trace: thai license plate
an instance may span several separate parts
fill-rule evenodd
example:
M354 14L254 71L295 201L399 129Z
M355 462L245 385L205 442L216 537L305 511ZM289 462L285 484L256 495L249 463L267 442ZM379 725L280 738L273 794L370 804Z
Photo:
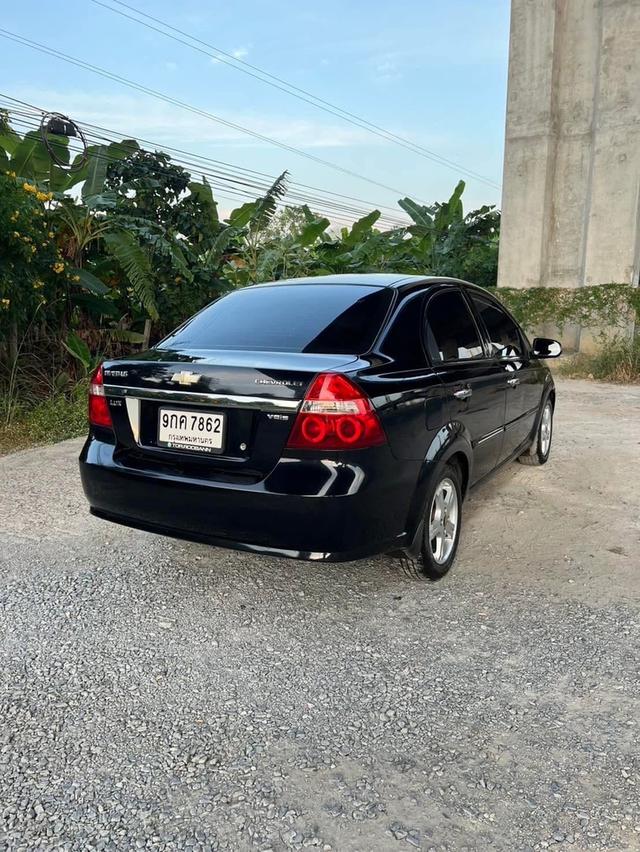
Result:
M180 409L160 408L159 412L157 445L163 447L188 450L206 453L218 453L223 450L225 430L225 414Z

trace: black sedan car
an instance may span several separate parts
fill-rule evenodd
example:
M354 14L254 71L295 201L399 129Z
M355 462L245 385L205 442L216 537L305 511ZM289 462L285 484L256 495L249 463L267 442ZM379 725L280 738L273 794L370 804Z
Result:
M209 305L149 351L104 363L92 377L89 400L90 433L79 458L83 486L93 515L138 528L244 550L313 560L346 561L384 552L397 554L410 574L435 579L444 575L454 562L460 534L462 502L469 488L513 458L528 464L545 464L550 454L555 393L551 372L539 360L561 354L558 342L537 337L532 344L503 306L483 289L455 279L375 274L329 276L267 283L232 292Z

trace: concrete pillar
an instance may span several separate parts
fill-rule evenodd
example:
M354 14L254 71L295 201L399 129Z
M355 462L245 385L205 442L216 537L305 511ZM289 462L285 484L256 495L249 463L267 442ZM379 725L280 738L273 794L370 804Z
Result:
M512 0L512 8L501 234L498 285L513 287L553 286L568 287L614 282L638 284L640 260L640 0ZM579 333L576 328L573 342L578 345Z

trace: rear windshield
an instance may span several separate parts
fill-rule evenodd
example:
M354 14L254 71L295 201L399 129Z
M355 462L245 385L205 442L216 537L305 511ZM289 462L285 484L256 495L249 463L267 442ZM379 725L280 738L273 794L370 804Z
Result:
M301 284L261 287L236 291L221 298L189 320L161 343L159 348L266 350L334 354L363 354L369 350L382 324L392 297L392 291L385 288L355 285L329 284Z

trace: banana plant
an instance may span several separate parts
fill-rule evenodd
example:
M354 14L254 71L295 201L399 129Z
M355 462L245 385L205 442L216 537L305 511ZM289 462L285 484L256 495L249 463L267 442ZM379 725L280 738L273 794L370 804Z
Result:
M41 189L61 195L83 182L82 197L85 203L90 203L91 197L101 194L109 165L139 149L138 142L132 140L89 146L84 153L78 153L72 162L68 137L37 130L27 132L22 137L9 126L7 112L0 111L0 168L36 185Z
M81 366L84 377L88 377L98 365L101 359L99 354L92 354L85 341L74 332L70 332L66 340L61 341L64 347Z
M274 182L264 195L254 201L245 203L231 213L227 221L230 228L234 230L241 243L239 268L244 271L243 277L254 283L259 280L259 257L264 235L277 210L278 203L286 193L288 172L284 171Z

